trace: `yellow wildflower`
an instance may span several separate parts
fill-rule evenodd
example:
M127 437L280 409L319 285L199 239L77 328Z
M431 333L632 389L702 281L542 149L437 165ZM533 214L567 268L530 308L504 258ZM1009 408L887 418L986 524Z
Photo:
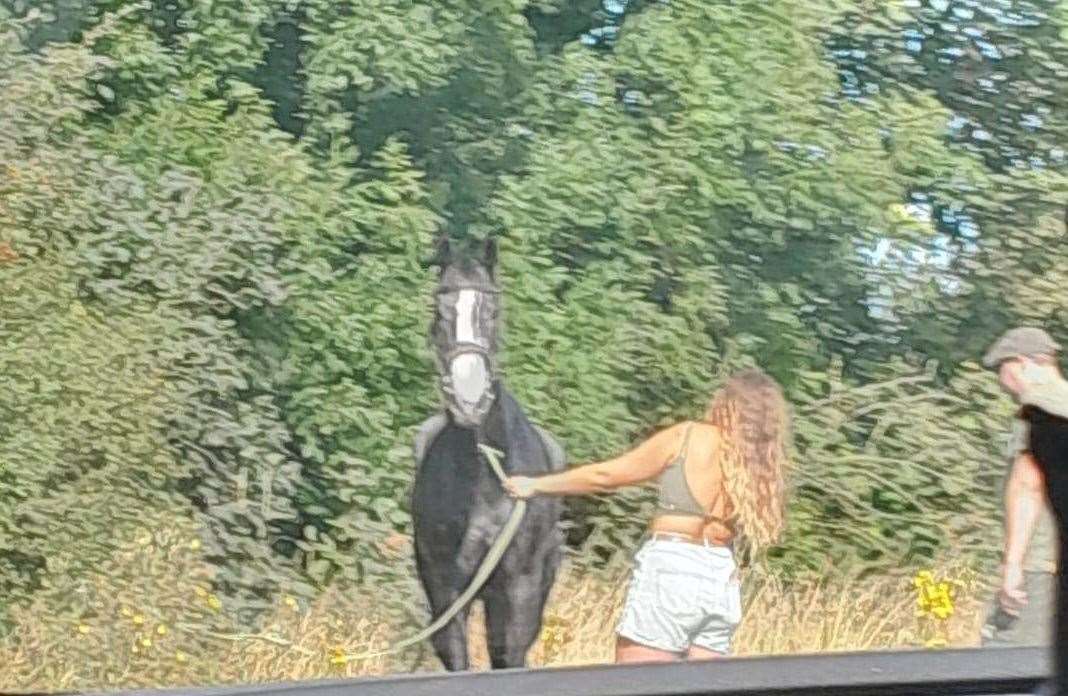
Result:
M297 601L291 596L287 595L284 599L284 604L290 608L293 609L297 608Z
M152 646L152 642L150 638L146 637L145 637L140 640L142 646L147 648Z
M921 639L925 648L944 648L948 643L945 621L953 615L955 610L954 601L956 597L956 586L953 582L939 580L929 571L922 571L915 576L913 583L916 590L917 609L916 616L922 623Z
M137 614L132 617L132 622L136 625L142 625L144 622L144 616L140 614Z
M162 624L161 624L157 627L156 631L158 635L163 636L167 634L168 630L166 626Z
M545 652L545 660L553 660L561 648L569 642L572 638L571 624L568 620L556 615L550 615L544 621L541 637Z
M941 620L946 619L954 613L954 589L951 583L945 581L937 582L929 571L922 571L914 580L914 584L917 590L917 599L918 609L916 613L918 617L931 616Z
M90 629L88 625L84 624L80 624L77 628L78 632L84 635L89 633Z
M212 594L208 596L207 601L208 604L213 610L218 611L221 609L222 605L221 601L216 595Z
M344 665L347 661L345 651L340 647L335 647L329 651L329 663L336 666Z
M935 617L941 620L947 620L953 613L953 607L941 605L933 608L931 612Z
M206 598L208 595L207 591L203 588L199 586L194 586L194 592L198 597L202 598Z
M187 658L186 654L181 651L176 651L175 656L175 660L179 663L183 663L187 662Z

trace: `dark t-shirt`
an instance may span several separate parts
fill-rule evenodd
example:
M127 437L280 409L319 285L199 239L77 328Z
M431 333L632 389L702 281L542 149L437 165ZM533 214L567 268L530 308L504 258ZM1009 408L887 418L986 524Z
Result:
M1029 449L1044 476L1050 505L1058 527L1061 559L1068 558L1065 549L1068 533L1066 526L1068 519L1068 419L1053 415L1034 406L1024 406L1020 416L1030 424ZM1068 580L1068 573L1060 572L1058 579L1057 615L1054 652L1057 677L1057 688L1055 692L1058 696L1068 696Z
M1025 406L1021 415L1030 425L1029 448L1044 475L1050 504L1062 533L1068 514L1068 419L1053 415L1034 406Z

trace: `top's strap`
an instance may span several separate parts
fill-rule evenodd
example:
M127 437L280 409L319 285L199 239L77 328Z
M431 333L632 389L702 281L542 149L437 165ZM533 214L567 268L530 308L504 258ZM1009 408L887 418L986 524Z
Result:
M694 424L691 421L687 426L685 431L683 444L678 456L680 461L685 461L687 455L689 442L692 429Z

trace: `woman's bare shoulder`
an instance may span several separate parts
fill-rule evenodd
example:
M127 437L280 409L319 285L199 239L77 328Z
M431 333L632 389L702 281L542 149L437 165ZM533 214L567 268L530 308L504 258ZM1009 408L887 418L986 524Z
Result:
M666 453L676 451L683 441L688 423L684 421L665 426L658 429L645 439L641 446L648 451L655 449L659 453Z
M664 446L676 451L685 443L688 434L691 444L697 439L717 440L719 436L718 427L706 421L696 420L685 420L666 427L658 431L653 438L661 442Z
M691 447L695 446L701 448L699 451L711 453L717 448L722 436L719 427L706 421L693 421L693 427L691 433Z
M683 434L686 430L690 430L694 436L716 436L719 432L719 427L705 420L687 420L675 425Z

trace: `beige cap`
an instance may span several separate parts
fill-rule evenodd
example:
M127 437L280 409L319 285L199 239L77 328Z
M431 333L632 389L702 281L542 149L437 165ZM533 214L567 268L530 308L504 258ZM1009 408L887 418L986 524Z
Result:
M1017 327L1006 332L994 342L985 355L982 362L987 369L996 367L1005 360L1022 356L1045 355L1052 355L1060 350L1060 345L1054 341L1050 335L1042 329L1034 327Z

